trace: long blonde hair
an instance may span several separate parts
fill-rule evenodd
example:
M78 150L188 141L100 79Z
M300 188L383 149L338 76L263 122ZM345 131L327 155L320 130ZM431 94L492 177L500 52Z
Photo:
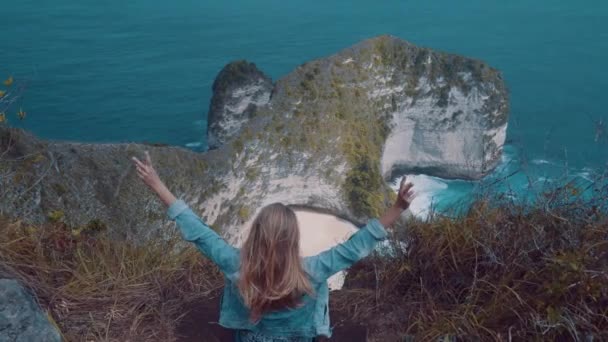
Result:
M312 294L312 288L308 277L303 268L299 249L300 234L295 213L288 207L280 203L274 203L263 208L253 222L248 236L241 249L241 255L240 278L238 282L238 287L244 303L250 309L250 319L256 323L265 313L275 310L297 307L301 301L301 297L305 294Z

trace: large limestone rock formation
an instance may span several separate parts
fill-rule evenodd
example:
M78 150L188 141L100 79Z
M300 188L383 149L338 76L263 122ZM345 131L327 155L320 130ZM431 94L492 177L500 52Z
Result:
M309 62L277 81L267 104L252 98L266 99L266 95L243 97L238 94L255 92L238 90L251 88L251 78L223 81L223 89L230 89L237 94L227 95L232 104L219 106L222 119L210 118L210 131L222 131L221 138L216 140L216 149L200 154L174 147L147 146L139 144L88 144L41 141L22 131L5 129L1 133L1 147L10 161L2 164L0 212L36 221L59 216L70 225L106 226L120 235L151 236L166 222L161 206L137 179L129 158L149 149L158 166L159 172L174 192L185 199L210 223L234 240L243 224L263 206L277 201L326 211L356 223L378 214L393 196L385 182L398 173L423 171L431 175L454 178L477 179L489 173L499 162L506 131L508 112L508 94L499 72L480 61L418 47L390 35L364 41L329 57ZM252 108L244 103L260 102Z

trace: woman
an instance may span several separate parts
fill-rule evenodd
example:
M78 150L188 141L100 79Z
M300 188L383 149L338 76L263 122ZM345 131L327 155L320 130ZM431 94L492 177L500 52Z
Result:
M330 336L328 309L328 290L327 279L332 275L349 267L372 252L377 243L387 236L385 228L392 225L409 206L414 196L411 183L406 183L403 177L395 204L378 219L372 219L345 242L312 257L300 257L299 232L296 216L290 208L279 203L268 205L261 210L253 222L250 232L241 249L230 246L189 208L184 201L176 199L160 179L152 165L150 157L147 151L145 163L133 158L139 176L159 197L168 208L168 217L177 223L184 239L195 244L201 252L217 265L225 277L225 286L222 300L219 324L227 328L236 330L236 341L250 342L275 341L293 342L298 341L313 341L315 337L321 335Z

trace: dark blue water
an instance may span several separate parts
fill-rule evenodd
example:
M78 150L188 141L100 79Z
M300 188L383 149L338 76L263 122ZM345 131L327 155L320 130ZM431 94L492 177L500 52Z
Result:
M511 92L512 111L508 136L510 143L508 158L516 159L538 178L565 169L575 173L601 169L607 163L607 137L597 122L608 115L605 102L608 80L604 65L608 57L608 2L597 0L578 1L540 0L387 1L337 0L282 1L278 0L235 1L81 0L5 0L0 7L0 78L10 74L29 81L22 105L28 111L28 119L22 123L12 120L14 125L26 127L44 138L98 142L121 141L150 141L181 145L205 142L206 115L212 81L222 66L231 60L244 58L254 62L275 80L307 60L328 55L366 38L382 34L392 34L417 44L481 59L502 70Z

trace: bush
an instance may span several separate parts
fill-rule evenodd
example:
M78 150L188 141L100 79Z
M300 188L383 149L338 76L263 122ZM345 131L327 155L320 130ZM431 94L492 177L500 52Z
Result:
M593 337L598 340L608 339L608 233L608 216L604 210L607 197L598 191L585 200L580 192L566 186L546 193L535 205L518 205L502 201L480 200L463 217L451 218L435 215L427 221L413 221L397 234L394 246L400 241L408 247L404 253L395 247L396 257L368 259L349 272L346 287L333 301L334 308L347 312L353 320L370 323L378 332L390 327L384 341L411 335L417 340L435 340L447 336L461 340L581 340Z
M183 309L189 302L208 296L221 286L221 278L218 271L193 248L182 249L179 244L180 238L175 236L166 241L153 241L137 244L125 241L110 240L104 232L101 221L92 220L86 229L72 229L59 222L43 226L32 226L4 219L0 221L0 273L2 277L15 278L34 291L42 305L57 324L67 341L167 341L173 339L177 321L184 314Z
M367 326L372 341L400 341L407 337L422 341L448 337L453 340L608 340L608 189L600 186L584 190L570 184L542 194L535 204L520 205L489 196L482 197L464 215L454 218L433 214L426 221L412 220L402 227L397 227L392 246L406 245L406 249L393 248L393 256L368 258L350 269L344 289L330 295L332 313L352 324ZM173 340L175 328L189 302L209 303L223 284L219 272L193 248L182 249L178 236L170 236L167 240L139 243L110 240L101 221L92 220L86 229L74 230L60 221L42 226L33 226L0 219L0 276L17 279L33 290L60 328L68 341L111 340ZM243 219L250 214L248 208L240 207L239 214Z

